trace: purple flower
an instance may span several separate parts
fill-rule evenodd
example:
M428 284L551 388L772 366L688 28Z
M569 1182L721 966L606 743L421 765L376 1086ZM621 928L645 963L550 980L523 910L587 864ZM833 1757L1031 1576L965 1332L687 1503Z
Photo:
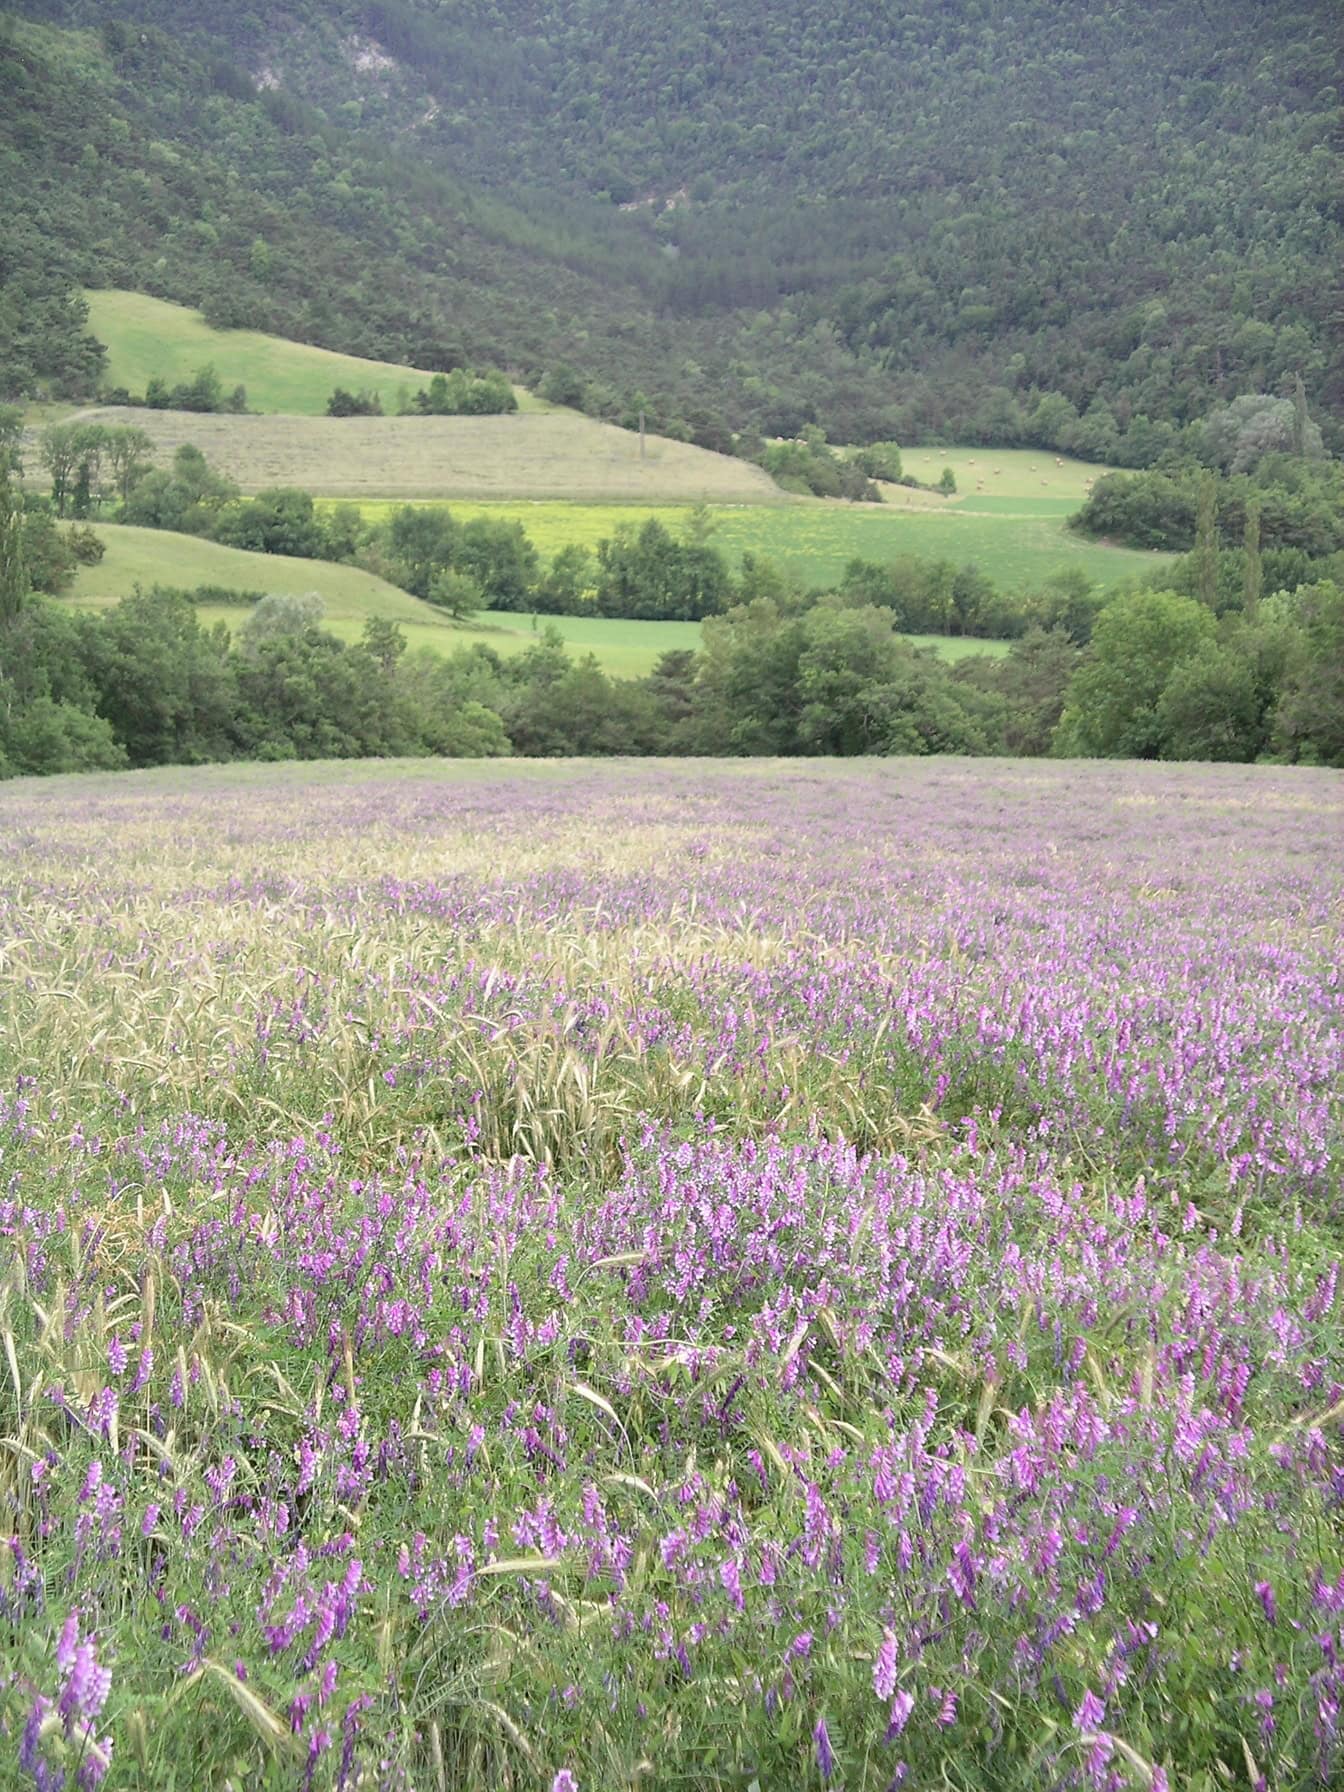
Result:
M895 1635L891 1629L887 1629L874 1661L873 1670L873 1685L876 1696L881 1700L890 1699L895 1691L897 1675L897 1647Z
M551 1792L579 1792L579 1782L569 1769L563 1768L554 1777L551 1788Z
M835 1770L835 1758L824 1716L818 1719L813 1732L813 1738L818 1769L823 1782L829 1780Z
M1266 1620L1272 1625L1277 1623L1277 1608L1275 1595L1271 1583L1262 1580L1254 1583L1254 1592L1262 1607Z
M1084 1734L1093 1734L1099 1730L1105 1719L1105 1704L1088 1688L1084 1693L1079 1705L1073 1716L1074 1727Z
M905 1687L896 1691L892 1701L885 1740L892 1741L903 1732L915 1705L915 1698Z

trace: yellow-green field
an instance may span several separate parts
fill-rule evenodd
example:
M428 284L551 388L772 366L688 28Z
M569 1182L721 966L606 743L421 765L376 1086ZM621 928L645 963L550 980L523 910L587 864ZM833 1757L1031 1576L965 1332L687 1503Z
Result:
M323 416L333 388L376 392L388 412L394 411L430 378L432 373L405 365L359 358L249 330L215 330L196 311L133 291L87 290L90 329L108 350L107 383L141 394L152 377L160 377L172 385L188 380L202 366L213 365L226 390L244 384L250 410ZM552 408L517 387L520 409L544 411Z
M82 568L65 601L84 609L106 608L135 590L160 585L192 590L204 585L233 591L320 595L324 604L323 626L347 641L357 640L370 616L396 621L410 645L450 653L479 642L506 656L534 646L544 625L554 625L576 653L591 652L612 676L639 677L649 673L665 651L700 646L699 624L633 621L590 617L548 617L486 612L468 623L456 623L436 609L374 575L354 567L302 559L251 553L164 531L100 524L97 531L107 544L104 559L96 566ZM920 645L932 646L951 659L976 651L1002 653L1004 644L919 636ZM198 616L206 624L222 621L235 630L248 615L245 606L199 605Z
M838 582L851 558L882 562L907 554L974 564L1004 589L1031 589L1066 567L1078 566L1101 587L1110 588L1137 576L1150 577L1173 557L1106 546L1071 533L1065 517L1076 506L1065 504L1065 514L983 514L956 506L912 509L801 499L775 505L710 504L711 541L736 567L747 552L769 560L808 589ZM517 500L498 502L452 501L452 513L464 520L480 515L520 522L544 558L575 542L593 548L623 523L634 527L655 516L674 532L684 531L692 511L689 505L590 504ZM361 501L359 509L370 520L384 520L397 505L389 501Z

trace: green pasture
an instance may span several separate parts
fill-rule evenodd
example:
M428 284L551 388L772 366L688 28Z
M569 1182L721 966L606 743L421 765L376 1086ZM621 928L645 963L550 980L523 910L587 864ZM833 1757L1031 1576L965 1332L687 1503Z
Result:
M334 387L376 391L389 414L428 380L431 374L411 367L349 356L249 330L215 330L195 311L135 292L87 290L90 329L108 350L107 384L142 394L149 379L158 376L172 385L188 380L202 365L213 364L226 390L240 383L246 387L248 406L252 411L322 416ZM520 409L540 411L553 409L518 388Z
M191 590L206 585L242 592L302 594L316 592L325 602L323 626L347 641L357 640L370 616L396 621L412 648L426 646L445 654L480 642L504 656L521 652L536 644L546 624L554 625L575 653L593 653L605 671L614 676L639 677L651 671L664 651L700 647L700 626L694 623L634 621L593 617L536 617L519 613L484 612L470 622L456 623L438 610L372 574L351 566L246 552L167 531L98 524L107 552L98 566L82 567L65 601L84 609L108 607L137 589L161 585ZM953 660L971 652L1003 653L1005 644L938 637L914 637ZM248 614L245 605L206 605L197 608L202 623L223 622L236 629Z
M1013 500L1013 514L985 513L955 505L933 511L815 500L800 500L779 505L710 505L711 540L736 566L747 553L770 560L805 587L818 588L837 582L851 558L882 562L906 554L975 564L1000 586L1010 590L1036 587L1063 568L1078 566L1102 588L1152 574L1172 557L1101 545L1072 534L1064 525L1071 503L1059 511L1036 513L1025 500ZM478 515L521 523L544 558L575 542L594 548L623 524L636 527L653 515L674 532L684 532L692 512L687 505L591 504L518 500L482 502L466 500L450 503L453 514L465 520ZM365 501L358 506L368 520L383 520L396 506L393 501Z

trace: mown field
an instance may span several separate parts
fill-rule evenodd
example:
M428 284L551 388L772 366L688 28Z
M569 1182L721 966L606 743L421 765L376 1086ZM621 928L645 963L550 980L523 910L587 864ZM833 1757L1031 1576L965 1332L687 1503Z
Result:
M957 496L950 501L967 507L982 505L984 500L1011 500L1079 507L1095 479L1104 475L1110 468L1055 454L1052 450L971 447L920 447L902 448L902 470L925 483L936 483L944 467L951 467L956 478Z
M97 530L107 549L97 566L81 567L65 600L82 608L103 608L141 588L163 585L190 590L210 586L240 593L319 594L324 604L323 626L347 641L357 641L369 617L381 617L398 622L410 646L450 653L479 642L506 656L534 646L542 627L554 626L576 653L593 653L604 670L613 676L640 677L651 671L664 651L700 646L699 624L581 617L546 617L486 611L466 622L454 622L442 612L372 574L351 566L281 556L256 554L169 532L100 523ZM977 651L1001 654L1006 644L919 635L911 639L952 659ZM244 604L202 604L196 610L205 625L222 621L234 630L247 618Z
M1152 579L1173 556L1100 545L1068 531L1059 512L1044 515L977 513L953 507L931 510L820 501L798 501L775 506L710 504L711 541L736 567L747 552L770 560L807 589L838 583L852 557L881 562L906 554L975 565L1008 590L1034 589L1066 567L1079 567L1098 584L1108 588L1138 577ZM483 515L520 522L545 558L573 542L594 548L623 524L635 527L654 515L676 534L686 529L691 506L555 503L516 500L486 503L454 500L449 507L456 517ZM358 508L370 519L385 518L397 506L391 501L363 501Z
M351 417L206 415L125 407L95 407L79 413L85 421L139 428L150 437L155 461L167 466L177 448L188 442L202 449L212 466L248 492L288 485L331 498L391 497L400 499L533 497L604 502L646 501L779 503L787 500L763 471L749 463L664 438L648 436L642 458L637 434L566 411L478 417Z
M188 382L201 367L213 365L226 391L244 384L250 411L323 417L333 389L376 392L390 415L430 380L433 371L348 356L251 330L213 330L196 311L139 293L119 290L85 290L91 331L108 351L106 383L140 395L154 376L172 385ZM522 410L546 411L552 408L518 388L517 395Z
M0 876L0 1503L1 1736L23 1784L134 1788L735 1788L1328 1788L1344 1775L1344 1358L1338 1236L1341 1168L1340 779L1310 770L939 761L817 764L244 766L10 784L0 795L6 852Z

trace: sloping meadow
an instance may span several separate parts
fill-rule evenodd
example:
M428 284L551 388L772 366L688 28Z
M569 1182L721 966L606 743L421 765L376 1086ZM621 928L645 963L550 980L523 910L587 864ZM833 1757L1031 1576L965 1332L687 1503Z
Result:
M443 1788L1328 1786L1344 1778L1344 1296L1339 1286L1342 1021L1339 935L1344 786L1336 774L1258 769L933 762L249 768L9 785L0 806L0 1747L36 1787Z

